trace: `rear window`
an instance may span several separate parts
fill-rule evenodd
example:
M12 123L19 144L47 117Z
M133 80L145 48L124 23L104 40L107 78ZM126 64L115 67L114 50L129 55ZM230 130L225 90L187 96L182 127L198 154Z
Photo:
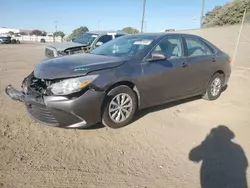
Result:
M101 36L98 40L98 42L106 43L107 42L111 40L112 40L112 35L103 35L105 36Z
M116 38L123 36L125 35L121 34L116 34L115 37Z

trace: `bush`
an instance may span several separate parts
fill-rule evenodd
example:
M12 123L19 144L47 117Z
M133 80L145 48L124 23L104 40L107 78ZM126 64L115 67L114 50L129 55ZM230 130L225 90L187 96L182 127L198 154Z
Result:
M68 35L68 40L71 40L78 37L83 34L89 31L87 27L85 26L83 26L78 28L74 30L73 31L72 33L69 37Z
M241 23L242 19L245 9L247 10L246 20L248 20L250 17L250 1L248 0L233 0L233 1L222 6L217 6L211 11L207 12L203 20L202 28L203 27L210 27L227 25L231 25Z
M131 27L126 27L122 29L122 31L127 33L130 34L134 34L139 33L139 30L136 29Z

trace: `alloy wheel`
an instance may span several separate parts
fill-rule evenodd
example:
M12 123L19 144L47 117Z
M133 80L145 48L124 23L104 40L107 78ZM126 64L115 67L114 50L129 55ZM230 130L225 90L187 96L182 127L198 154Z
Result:
M216 96L220 93L221 87L221 79L217 77L212 81L211 86L211 94L212 96Z
M110 119L116 123L119 123L125 121L130 115L132 111L133 103L132 99L128 94L124 93L119 93L121 94L116 95L111 101L109 105L109 115Z

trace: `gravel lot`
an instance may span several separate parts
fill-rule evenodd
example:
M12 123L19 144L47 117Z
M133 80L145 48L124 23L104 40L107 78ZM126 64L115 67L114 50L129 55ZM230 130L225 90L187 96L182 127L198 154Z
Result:
M87 130L60 129L41 125L35 122L28 117L22 104L9 99L3 90L9 84L19 88L23 78L33 70L35 64L41 61L44 56L44 44L0 45L0 52L0 183L0 187L18 188L37 187L91 187L110 188L127 187L158 188L163 187L172 188L191 188L200 187L200 171L202 162L193 162L203 160L212 164L209 169L204 162L201 172L205 172L205 176L209 176L209 173L218 176L216 181L211 180L210 183L219 182L224 179L229 184L233 177L241 178L241 182L245 183L244 176L250 182L249 170L246 171L247 165L245 157L250 159L250 60L249 56L250 43L241 43L237 60L233 66L233 72L227 89L218 100L211 102L196 98L147 109L139 112L134 122L128 126L117 130L113 130L98 126ZM228 127L236 136L233 140L226 140L228 133L226 129L217 128L217 137L208 142L208 146L199 151L194 152L189 156L192 149L201 144L212 129L221 125ZM227 172L232 177L228 179L223 175ZM208 186L209 181L202 179L203 183ZM245 186L235 186L240 188Z

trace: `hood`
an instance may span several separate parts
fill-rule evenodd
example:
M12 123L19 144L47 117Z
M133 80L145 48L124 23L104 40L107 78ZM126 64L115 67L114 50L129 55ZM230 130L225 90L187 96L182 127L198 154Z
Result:
M82 44L74 42L64 42L62 43L54 43L49 46L50 47L54 48L58 51L63 51L69 48L80 47L89 46L86 44Z
M44 61L41 63L36 65L34 72L34 76L37 78L42 79L46 79L50 80L63 78L67 78L81 76L85 75L90 72L117 67L121 65L127 60L129 60L127 58L115 57L105 56L101 55L87 54L82 53L84 54L79 54L71 55L60 57L55 58Z

